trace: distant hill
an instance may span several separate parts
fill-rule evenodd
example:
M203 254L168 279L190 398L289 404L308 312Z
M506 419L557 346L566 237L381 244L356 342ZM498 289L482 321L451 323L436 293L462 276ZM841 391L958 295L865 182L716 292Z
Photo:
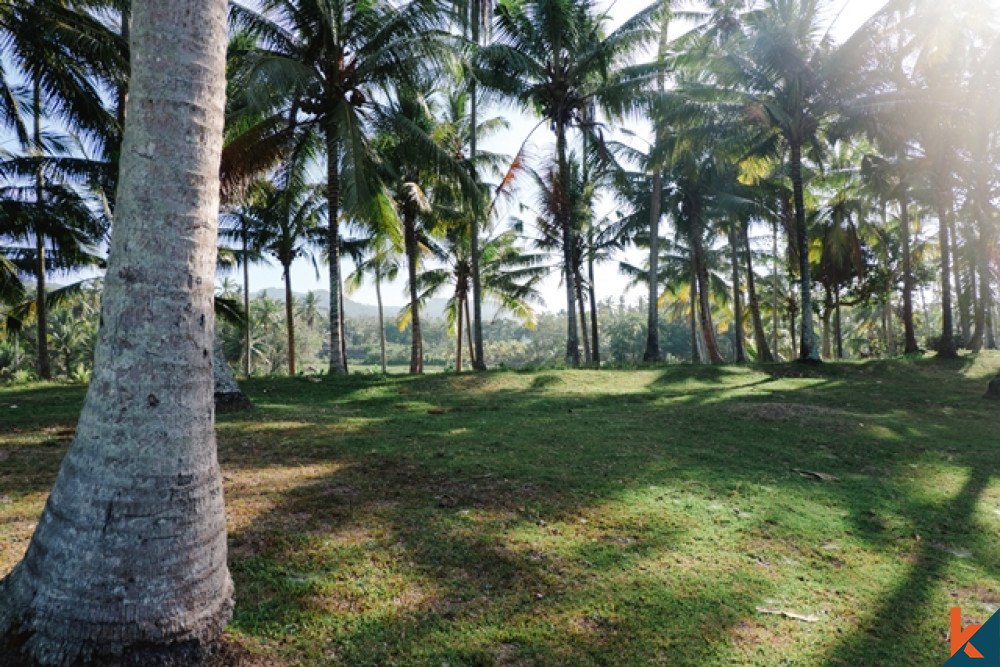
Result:
M378 313L377 305L357 302L347 298L344 303L344 310L347 317L377 317ZM443 319L447 303L446 299L440 298L431 300L421 311L422 316L432 319ZM254 298L265 295L284 304L284 288L268 288L253 293ZM387 319L396 317L403 306L398 305L391 305L385 304L384 313ZM324 312L329 302L329 290L315 290L315 294L319 297ZM487 319L492 318L495 313L495 309L485 308L483 316ZM305 294L295 292L294 297L299 300Z

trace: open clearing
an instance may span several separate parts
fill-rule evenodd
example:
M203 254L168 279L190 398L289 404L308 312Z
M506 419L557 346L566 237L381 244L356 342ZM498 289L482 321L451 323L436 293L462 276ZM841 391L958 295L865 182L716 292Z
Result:
M1000 354L986 353L947 363L929 358L833 364L730 367L665 366L636 370L505 372L455 376L258 379L244 383L256 409L218 418L219 446L227 494L231 565L238 603L228 636L265 665L322 665L941 665L948 659L948 607L962 606L964 623L982 623L1000 607L1000 404L980 398L1000 365ZM0 574L6 574L22 555L72 434L85 389L77 386L0 387Z

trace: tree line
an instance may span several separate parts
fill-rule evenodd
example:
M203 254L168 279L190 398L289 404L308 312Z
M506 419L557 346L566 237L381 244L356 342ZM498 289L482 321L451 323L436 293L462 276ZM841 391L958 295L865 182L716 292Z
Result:
M328 373L347 372L349 340L343 309L344 290L383 282L405 276L408 304L402 323L410 333L409 372L420 373L425 359L422 310L430 298L446 297L457 367L485 368L483 302L528 325L537 319L539 280L557 272L565 289L565 362L571 365L603 361L595 264L613 261L647 292L646 361L662 360L658 319L688 302L692 358L706 362L843 357L857 338L844 333L867 322L879 338L865 352L912 352L929 345L942 355L995 346L997 255L998 36L996 12L986 0L946 8L924 0L890 0L842 44L831 38L827 8L820 0L709 0L700 4L657 2L619 23L585 0L372 3L277 0L230 4L225 139L221 167L220 260L243 271L243 308L250 310L250 266L269 260L282 266L285 286L285 370L297 371L291 266L304 260L329 272L325 356ZM48 289L49 276L100 266L114 214L121 126L128 89L129 2L45 1L6 4L0 19L9 70L0 82L5 125L19 148L3 155L3 191L0 195L0 305L8 356L34 355L36 374L50 378L54 359L68 375L62 323L50 321L50 308L79 295L84 285ZM540 119L532 135L550 131L555 144L534 156L525 143L512 156L483 151L483 140L509 129L504 107L516 107ZM242 368L248 373L253 344L252 325L243 331ZM624 249L638 248L646 258L637 264L621 260ZM736 339L720 350L720 319Z

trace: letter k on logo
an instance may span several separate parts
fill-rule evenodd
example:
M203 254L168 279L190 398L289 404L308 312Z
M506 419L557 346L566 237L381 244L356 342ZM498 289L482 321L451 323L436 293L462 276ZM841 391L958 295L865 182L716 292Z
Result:
M965 644L964 651L971 658L981 659L985 657L969 641L972 637L983 625L968 625L963 632L961 625L961 609L954 606L951 610L951 626L950 630L951 646L951 655L954 656Z
M1000 612L996 613L983 625L970 625L963 629L961 622L961 608L953 607L950 614L950 636L951 658L945 663L947 667L956 667L964 665L975 665L981 667L1000 667Z

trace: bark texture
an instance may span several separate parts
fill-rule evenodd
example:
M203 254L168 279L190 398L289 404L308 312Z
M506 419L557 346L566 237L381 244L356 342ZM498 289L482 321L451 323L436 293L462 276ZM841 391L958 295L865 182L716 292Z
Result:
M225 0L138 0L133 6L131 82L117 206L92 380L77 431L23 561L0 584L0 655L16 664L72 665L85 664L197 665L210 655L232 613L232 586L226 563L225 513L214 436L212 357L214 327L213 298L219 165L225 84L226 8Z

